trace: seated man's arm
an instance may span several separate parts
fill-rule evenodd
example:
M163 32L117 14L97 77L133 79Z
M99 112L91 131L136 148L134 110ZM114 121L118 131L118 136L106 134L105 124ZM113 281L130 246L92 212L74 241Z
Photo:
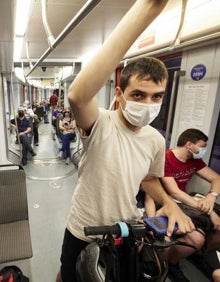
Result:
M172 177L162 177L161 180L164 187L167 192L172 198L190 206L197 208L197 206L198 202L192 197L185 192L179 189L179 188L174 178Z
M211 185L210 190L204 199L203 199L198 202L198 206L200 210L210 213L213 209L216 198L217 197L210 193L211 192L215 192L219 194L220 192L220 175L210 168L210 167L207 166L197 172L200 176L209 182L210 182Z

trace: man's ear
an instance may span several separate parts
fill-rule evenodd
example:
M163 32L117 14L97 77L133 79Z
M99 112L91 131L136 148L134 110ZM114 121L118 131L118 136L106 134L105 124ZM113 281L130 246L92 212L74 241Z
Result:
M185 145L186 148L188 149L192 149L193 144L194 145L191 141L187 141Z
M117 102L121 102L121 98L122 92L119 86L116 86L115 91L115 95Z

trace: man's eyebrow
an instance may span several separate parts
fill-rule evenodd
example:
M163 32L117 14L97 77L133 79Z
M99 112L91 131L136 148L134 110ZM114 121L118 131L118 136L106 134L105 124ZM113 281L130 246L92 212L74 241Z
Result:
M138 94L136 93L142 94L146 94L144 95L149 94L147 92L137 89L135 89L131 91L130 93L131 95L134 94ZM161 91L159 92L153 93L153 95L165 95L165 91Z
M165 95L165 91L160 91L162 92L157 92L152 95Z

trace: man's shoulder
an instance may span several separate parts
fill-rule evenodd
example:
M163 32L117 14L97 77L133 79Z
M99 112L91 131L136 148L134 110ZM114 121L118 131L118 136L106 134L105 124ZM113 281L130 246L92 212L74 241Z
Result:
M156 137L154 138L159 138L157 139L163 141L165 140L162 134L155 128L149 125L148 125L144 127L146 132L150 135Z
M179 161L175 156L172 150L173 149L167 149L165 152L165 156L166 164L177 163L179 163Z
M167 149L165 153L166 156L169 157L174 156L174 155L171 149Z

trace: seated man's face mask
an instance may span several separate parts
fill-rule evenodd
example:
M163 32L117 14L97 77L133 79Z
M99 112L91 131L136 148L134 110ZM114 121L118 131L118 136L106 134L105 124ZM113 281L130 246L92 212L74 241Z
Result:
M126 100L123 94L122 95L126 102L126 105L124 111L121 106L123 115L128 122L134 126L141 127L150 124L158 115L160 111L162 103L157 103L153 104L143 103L131 101Z
M199 147L199 152L196 153L191 150L189 150L192 154L194 159L202 159L204 156L207 150L207 147Z

